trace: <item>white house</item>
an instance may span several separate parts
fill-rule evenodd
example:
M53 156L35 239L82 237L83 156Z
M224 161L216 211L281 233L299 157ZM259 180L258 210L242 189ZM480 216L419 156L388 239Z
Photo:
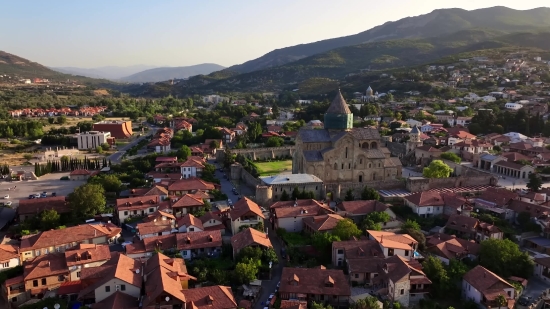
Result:
M476 303L488 308L508 308L507 303L505 307L498 307L496 300L499 295L503 295L507 300L511 300L515 299L515 288L505 280L483 267L478 265L464 275L462 285L462 295L464 299L473 301Z
M506 103L505 106L506 109L514 110L518 110L524 107L523 106L522 104L509 102L510 103Z
M14 246L10 245L0 245L0 272L20 265L20 261L19 257L18 248Z
M455 121L456 121L456 125L460 125L466 127L469 125L472 119L472 117L457 117Z
M537 257L534 259L535 265L534 272L534 276L546 282L550 282L550 256L543 256L541 257Z
M182 233L193 232L199 232L204 231L204 227L202 221L198 218L189 213L182 217L177 219L177 224L178 232Z
M422 122L420 121L418 121L414 119L410 119L406 120L406 122L411 128L415 126L419 126L418 127L422 126Z
M429 217L443 214L445 204L443 199L440 193L436 192L428 191L418 192L405 197L404 200L406 206L410 207L413 211L415 213L421 217Z
M528 136L524 135L520 133L514 132L509 132L502 135L506 136L510 138L510 143L515 143L522 142L528 139Z
M193 158L189 158L187 161L183 162L180 166L182 176L184 179L193 177L197 177L201 174L204 167L205 167L203 162L201 160Z
M480 99L484 102L495 102L496 100L497 99L493 96L487 95L489 96L484 96Z
M477 94L473 93L470 93L464 97L463 100L467 102L476 102L480 100L480 98Z

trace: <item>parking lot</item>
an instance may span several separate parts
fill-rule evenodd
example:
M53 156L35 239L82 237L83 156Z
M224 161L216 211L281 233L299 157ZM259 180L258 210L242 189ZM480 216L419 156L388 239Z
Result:
M12 201L12 208L17 208L20 199L27 199L30 194L46 192L50 197L52 192L56 192L57 196L66 196L74 191L75 188L87 182L86 181L60 180L61 177L69 175L68 171L67 173L59 173L49 174L42 176L37 180L9 181L0 180L0 198L2 198L6 195L10 195L8 201ZM13 191L8 189L14 187L16 187Z

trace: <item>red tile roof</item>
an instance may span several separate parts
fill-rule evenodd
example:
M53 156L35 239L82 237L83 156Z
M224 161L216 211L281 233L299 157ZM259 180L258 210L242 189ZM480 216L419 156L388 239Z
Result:
M121 308L128 309L135 309L139 308L139 300L135 297L120 291L116 291L116 292L99 302L92 304L91 307L93 309L117 309Z
M281 277L279 293L290 294L302 294L311 295L309 294L319 295L350 296L351 292L348 279L344 274L342 270L318 268L296 268L284 267Z
M265 217L262 212L259 206L253 201L246 197L243 197L243 198L236 203L235 203L234 207L230 212L230 217L232 221L234 221L244 215L248 213L253 213L264 219L265 219Z
M193 191L198 190L207 191L216 189L215 184L208 182L198 178L190 178L186 179L181 179L176 181L169 186L168 189L170 192L175 191Z
M204 205L204 203L202 199L198 198L192 194L185 194L175 202L172 203L172 208L196 207L200 207Z
M87 175L90 175L91 174L88 170L82 169L77 169L73 171L70 174L70 176Z
M188 227L193 226L198 228L202 230L204 230L203 224L201 220L193 215L189 213L182 217L177 220L177 226L180 227L184 225L188 228Z
M131 210L146 209L150 207L157 207L160 202L159 196L153 196L142 196L126 198L116 199L116 207L117 211L126 210Z
M411 195L405 197L405 199L411 203L420 207L429 206L444 206L445 204L443 198L439 192L429 191L425 191L423 192L418 192Z
M514 288L511 284L497 275L487 269L483 267L478 265L464 275L463 279L482 294L489 301L495 300L498 294L494 292L498 292L505 296L507 296L506 292L502 289L507 288Z
M35 199L22 199L19 201L19 205L16 212L20 215L36 215L40 213L45 210L56 210L56 212L60 214L72 212L71 211L70 207L66 200L65 196L58 196L54 197L50 197Z
M93 131L99 131L110 132L113 137L121 139L125 139L131 137L133 133L132 130L132 125L131 121L101 121L103 122L93 123Z
M109 248L109 245L84 244L80 244L73 249L68 250L64 252L66 262L68 267L92 263L109 260L111 256Z
M343 201L336 205L340 210L356 215L363 215L368 214L374 212L382 212L386 211L389 207L385 204L381 202L374 200L359 200L355 201Z
M270 207L270 209L272 209L284 207L293 207L294 205L299 206L311 206L316 205L321 206L325 205L321 202L317 201L313 199L296 199L298 200L288 201L280 201L273 203Z
M237 309L237 304L235 300L230 287L226 286L208 286L199 288L184 290L182 292L186 301L186 305L189 304L190 308L195 309Z
M344 218L337 214L326 214L328 215L323 215L305 218L303 220L303 224L306 225L314 231L321 232L332 231L330 230L334 229L339 221L344 220Z
M54 253L50 254L47 254L37 257L32 260L27 260L24 265L24 279L25 281L52 276L61 275L67 276L69 274L69 270L65 261L65 257L63 253Z
M70 281L61 283L60 287L57 291L57 295L61 295L78 294L82 288L80 279L79 281Z
M9 261L10 259L19 258L18 249L18 247L10 245L0 245L0 263L4 263Z
M251 245L257 244L267 248L273 248L272 244L268 236L264 233L257 230L253 228L247 228L231 237L231 244L233 248L234 252L238 252L242 249Z

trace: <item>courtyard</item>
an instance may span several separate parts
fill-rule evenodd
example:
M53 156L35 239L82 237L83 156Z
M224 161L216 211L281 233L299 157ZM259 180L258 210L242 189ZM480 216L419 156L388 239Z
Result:
M285 160L281 161L261 162L255 162L254 164L258 169L260 176L263 176L276 175L282 172L290 172L292 169L292 160Z

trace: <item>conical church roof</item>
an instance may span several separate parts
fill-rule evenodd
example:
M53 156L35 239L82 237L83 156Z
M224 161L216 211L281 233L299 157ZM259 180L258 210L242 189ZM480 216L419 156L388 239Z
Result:
M331 114L351 114L351 112L347 104L340 91L339 89L338 92L336 96L330 105L326 112L326 113Z
M411 131L409 132L412 134L420 134L419 130L417 126L418 125L414 125Z

